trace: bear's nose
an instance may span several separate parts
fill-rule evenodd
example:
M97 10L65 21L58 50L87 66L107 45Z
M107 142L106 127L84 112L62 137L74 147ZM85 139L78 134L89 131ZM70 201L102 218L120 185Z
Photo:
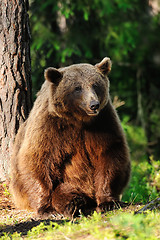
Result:
M100 105L98 101L91 101L90 105L90 109L93 110L97 110L98 109Z

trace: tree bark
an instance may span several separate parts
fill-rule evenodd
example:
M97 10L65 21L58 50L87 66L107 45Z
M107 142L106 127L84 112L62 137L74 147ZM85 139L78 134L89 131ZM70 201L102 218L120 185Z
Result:
M31 108L32 103L31 92L31 75L30 52L30 41L29 20L27 12L28 10L28 0L0 0L0 181L4 180L8 177L9 171L10 155L11 157L14 139L19 127L26 119Z

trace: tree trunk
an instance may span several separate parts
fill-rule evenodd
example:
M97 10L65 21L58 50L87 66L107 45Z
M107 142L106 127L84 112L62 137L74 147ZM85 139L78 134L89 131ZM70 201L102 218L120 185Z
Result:
M31 76L30 53L30 43L29 20L27 12L28 8L28 0L0 0L0 181L4 180L8 177L9 171L9 165L14 139L19 127L26 119L31 108L32 103L31 98Z

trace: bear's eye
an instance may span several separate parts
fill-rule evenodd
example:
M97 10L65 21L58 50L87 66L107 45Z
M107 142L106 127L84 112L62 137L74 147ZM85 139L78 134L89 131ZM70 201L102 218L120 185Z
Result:
M81 86L77 86L76 88L75 86L75 91L78 92L82 91L82 87Z

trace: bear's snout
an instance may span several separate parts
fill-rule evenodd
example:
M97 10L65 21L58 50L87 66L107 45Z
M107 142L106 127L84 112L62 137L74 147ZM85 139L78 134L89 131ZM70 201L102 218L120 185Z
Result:
M99 109L100 105L99 101L97 101L93 100L92 102L91 100L90 107L91 110L95 110Z

